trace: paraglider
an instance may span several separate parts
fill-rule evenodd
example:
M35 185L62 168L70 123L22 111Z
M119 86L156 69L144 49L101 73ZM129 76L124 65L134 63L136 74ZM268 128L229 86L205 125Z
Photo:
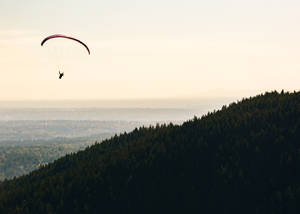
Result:
M51 39L60 38L72 40L82 45L87 51L90 56L90 51L88 46L83 42L78 39L77 39L73 37L68 36L60 34L55 34L50 36L49 36L42 40L41 45L42 46L49 40ZM64 76L64 72L60 72L60 68L59 71L59 79L60 79Z
M59 79L61 79L64 75L63 71L62 74L59 70Z

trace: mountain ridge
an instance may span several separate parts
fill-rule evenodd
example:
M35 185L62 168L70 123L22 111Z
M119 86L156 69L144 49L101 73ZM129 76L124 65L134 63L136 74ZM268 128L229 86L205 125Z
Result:
M300 92L289 93L273 91L223 106L221 110L211 112L199 118L194 118L180 125L169 124L137 128L129 133L124 133L88 147L83 151L68 155L29 174L12 180L5 181L0 184L0 210L4 213L109 213L158 213L171 212L175 213L190 212L221 213L299 213L300 193Z

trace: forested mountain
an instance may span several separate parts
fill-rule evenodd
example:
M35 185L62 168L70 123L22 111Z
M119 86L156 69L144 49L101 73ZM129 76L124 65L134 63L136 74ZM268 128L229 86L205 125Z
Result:
M4 181L0 184L0 213L135 213L272 213L300 213L300 92L288 93L271 92L224 106L221 110L210 113L200 118L195 118L180 125L161 125L139 128L129 133L125 133L89 147L82 151L68 155L29 174L12 180Z

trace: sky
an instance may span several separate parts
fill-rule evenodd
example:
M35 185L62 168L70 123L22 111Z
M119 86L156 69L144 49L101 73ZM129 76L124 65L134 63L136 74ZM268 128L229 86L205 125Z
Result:
M50 1L30 0L0 0L0 100L105 100L132 99L184 99L222 97L246 97L273 90L299 91L300 69L300 1L292 0L253 0L249 1L241 0L187 0L183 1L173 0L113 0L109 1L95 0L54 0ZM90 47L91 55L79 44L61 39L50 40L41 48L40 43L44 37L57 33L73 36L83 41ZM58 70L64 71L65 76L62 80L58 80Z

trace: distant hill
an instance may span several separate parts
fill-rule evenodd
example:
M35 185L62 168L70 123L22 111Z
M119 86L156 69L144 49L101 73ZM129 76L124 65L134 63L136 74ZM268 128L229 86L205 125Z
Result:
M121 133L125 131L130 131L137 127L148 124L155 124L155 122L121 121L110 121L62 120L10 120L6 121L0 120L0 181L3 180L26 174L36 169L40 166L53 161L69 153L76 152L83 149L87 146L92 144L96 141L100 141L115 135L117 133ZM27 110L21 109L21 112Z
M271 92L224 106L221 110L209 113L201 118L195 118L180 125L158 125L154 127L136 129L129 133L125 133L89 147L83 151L68 155L29 174L12 180L5 181L0 184L0 213L125 213L250 213L300 213L300 92L288 93Z

